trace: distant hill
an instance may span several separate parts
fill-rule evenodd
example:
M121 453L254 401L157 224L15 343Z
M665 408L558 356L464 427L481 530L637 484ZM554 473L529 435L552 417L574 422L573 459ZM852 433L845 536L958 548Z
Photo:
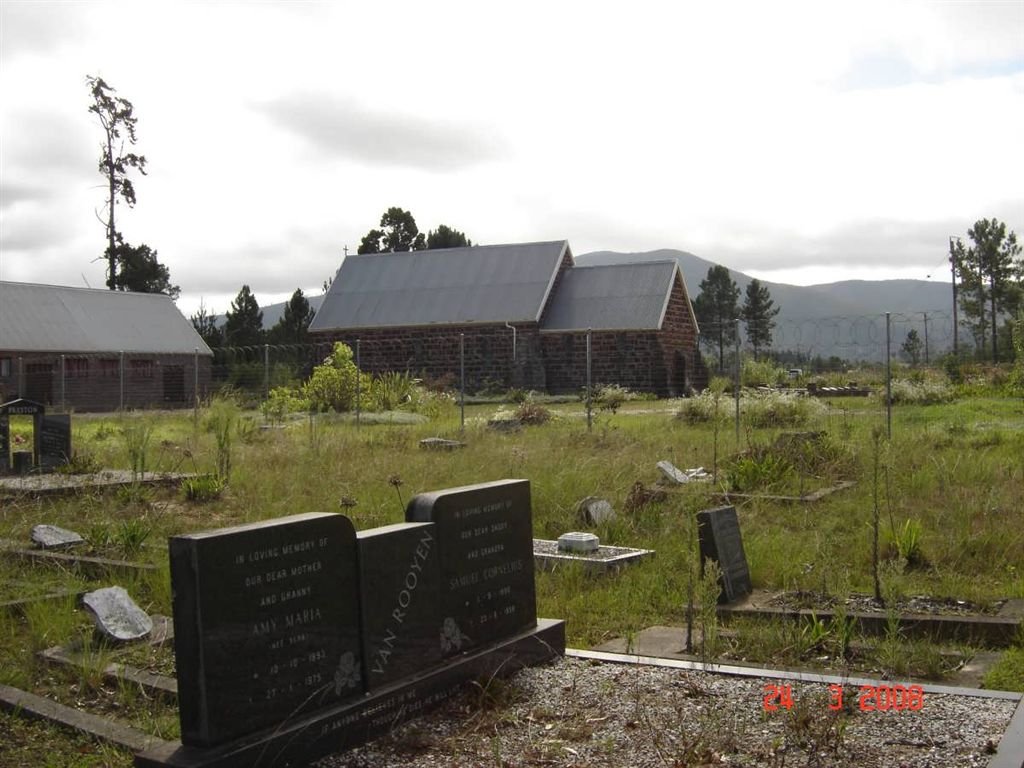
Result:
M874 281L853 280L810 286L799 286L763 281L780 312L777 316L773 347L824 357L836 356L848 359L880 360L884 358L885 330L884 313L892 313L892 348L895 355L912 327L924 337L924 312L929 314L928 326L930 353L939 354L952 346L951 305L950 287L946 284L920 280L890 280ZM692 300L698 296L701 282L714 263L688 252L671 249L662 249L639 253L596 251L576 256L578 265L600 265L656 260L675 260L679 264ZM743 293L752 278L741 272L730 270L732 278Z

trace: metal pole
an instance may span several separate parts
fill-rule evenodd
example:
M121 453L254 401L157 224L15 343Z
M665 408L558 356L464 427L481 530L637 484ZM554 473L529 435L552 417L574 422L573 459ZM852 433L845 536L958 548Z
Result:
M264 344L264 390L265 400L269 400L269 385L270 381L269 362L269 344Z
M739 333L740 325L740 321L737 317L734 322L735 340L735 364L734 383L735 405L735 430L737 449L739 448L740 440L740 384L741 380L740 373L740 337Z
M356 423L357 429L360 425L361 417L361 394L360 339L357 339L355 343L356 365L357 370L356 375Z
M959 358L958 349L958 320L957 297L956 268L955 254L953 240L951 236L949 240L950 248L950 259L952 279L953 319L953 352L955 357Z
M464 353L464 333L460 333L460 432L464 432L465 420L465 376Z
M588 327L586 338L586 411L588 432L592 430L592 357L591 353L592 349L591 343L592 335L592 330Z
M194 350L194 419L198 420L199 394L199 359L198 346Z
M61 411L66 412L66 366L65 355L61 353L60 360L61 390Z
M891 386L892 381L891 376L891 314L886 311L886 399L887 421L887 438L891 441L892 433L892 409Z
M929 365L929 351L928 328L928 316L927 312L923 312L924 324L924 352L925 364Z
M124 411L125 385L125 355L124 350L120 351L119 376L120 397L119 406L119 411Z

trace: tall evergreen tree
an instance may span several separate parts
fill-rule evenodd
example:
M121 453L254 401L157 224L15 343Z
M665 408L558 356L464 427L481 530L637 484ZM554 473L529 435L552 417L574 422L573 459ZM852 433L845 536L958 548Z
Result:
M215 316L207 312L205 305L201 302L199 310L189 318L193 326L209 347L217 347L223 345L223 334L221 329L217 325Z
M262 324L263 314L257 302L248 285L242 287L237 296L231 303L231 309L226 313L225 334L225 343L229 346L251 346L263 343L264 333Z
M693 303L694 311L701 329L701 339L713 348L717 344L719 355L719 370L724 369L724 349L727 344L735 342L736 338L735 319L740 316L738 302L740 291L726 267L717 264L709 268L706 278L700 283L700 294Z
M308 328L315 314L308 301L301 290L297 288L284 308L283 315L268 333L269 341L275 344L304 344L308 339Z
M957 271L961 280L961 307L971 321L972 329L979 351L984 351L989 322L991 326L992 360L998 361L998 345L997 330L1000 314L1009 311L1012 315L1019 292L1019 282L1024 276L1024 265L1019 258L1022 250L1013 231L1007 233L1006 224L994 219L979 219L966 233L973 244L966 248L960 241L954 250Z
M144 244L134 246L120 241L120 237L115 250L115 260L118 267L114 282L117 290L147 293L163 293L176 300L180 294L180 288L170 282L169 269L157 260L157 251Z
M471 240L462 232L454 229L442 224L435 230L429 231L426 240L426 249L438 249L464 247L472 246Z
M422 250L426 247L425 237L419 230L411 213L398 207L390 207L382 216L380 222L381 229L371 229L363 238L358 249L357 254L365 254Z
M775 317L781 309L775 306L768 289L756 279L752 279L746 288L744 304L740 311L740 317L746 325L746 331L747 339L753 348L755 360L759 359L759 350L770 346L772 342L772 333L775 326Z

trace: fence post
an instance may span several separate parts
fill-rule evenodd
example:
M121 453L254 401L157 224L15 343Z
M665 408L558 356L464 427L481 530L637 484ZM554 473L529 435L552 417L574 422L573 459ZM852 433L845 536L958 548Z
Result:
M740 439L740 385L741 381L740 370L740 319L736 318L734 322L735 342L734 390L735 400L735 430L737 449L739 451Z
M360 339L356 339L355 344L355 355L357 372L356 375L356 423L357 429L360 425L361 413L361 383L360 350Z
M65 354L60 354L60 361L61 391L61 411L66 413L66 371Z
M199 392L199 356L198 347L194 347L194 354L194 412L193 416L194 420L198 421L198 411L200 395Z
M592 358L591 354L592 350L591 344L592 336L592 329L588 328L586 336L586 398L585 396L587 424L588 432L592 431L592 400L591 396L592 390Z
M465 376L464 353L464 333L460 333L460 433L464 433L465 419Z
M891 386L892 381L891 376L891 316L890 312L886 312L886 401L887 423L887 439L891 440L892 436L892 409Z
M123 412L124 408L125 388L125 352L122 350L119 357L119 387L120 391L119 410Z
M269 385L270 381L269 362L269 344L264 343L264 393L265 401L269 399Z
M925 364L929 365L929 348L928 325L928 312L923 312L924 326L924 350Z

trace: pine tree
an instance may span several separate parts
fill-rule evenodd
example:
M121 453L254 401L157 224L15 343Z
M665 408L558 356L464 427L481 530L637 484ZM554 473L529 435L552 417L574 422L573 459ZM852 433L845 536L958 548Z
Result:
M225 343L229 346L253 346L263 343L264 333L262 324L263 314L257 302L248 285L243 285L235 300L232 301L231 308L226 314L225 335Z
M774 317L779 314L780 308L774 307L774 303L767 288L756 279L752 279L746 289L744 304L740 312L740 316L746 326L747 339L753 348L755 360L759 359L759 350L770 346L772 342L772 332L775 326Z
M207 312L205 305L201 302L199 310L189 318L193 326L208 346L213 347L221 346L223 342L223 334L221 329L217 325L215 316Z
M276 344L304 344L308 339L308 328L315 314L301 290L297 288L284 308L283 315L268 334L270 342Z
M725 266L716 265L709 268L706 278L700 283L700 294L692 304L701 330L701 339L710 346L717 345L719 353L719 370L724 370L724 347L736 340L735 320L739 315L738 301L740 292Z

